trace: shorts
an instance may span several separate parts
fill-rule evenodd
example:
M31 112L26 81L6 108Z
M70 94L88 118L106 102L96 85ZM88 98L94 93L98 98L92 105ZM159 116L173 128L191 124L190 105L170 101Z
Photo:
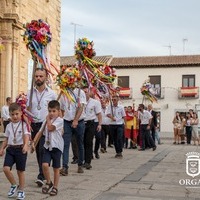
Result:
M25 171L27 156L27 152L25 155L22 151L22 147L17 148L13 147L7 147L6 152L4 163L4 166L9 166L11 169L12 167L16 162L16 169L19 171Z
M50 166L52 160L52 167L55 168L60 168L61 166L61 158L62 152L57 148L53 148L52 151L49 151L49 149L44 148L44 152L42 160L42 163L48 163Z

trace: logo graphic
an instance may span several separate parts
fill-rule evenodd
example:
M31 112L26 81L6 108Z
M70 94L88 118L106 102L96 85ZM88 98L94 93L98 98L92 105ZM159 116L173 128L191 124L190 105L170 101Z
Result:
M186 172L188 175L193 177L193 178L199 175L200 173L200 153L196 152L190 152L186 154L187 158L186 159Z

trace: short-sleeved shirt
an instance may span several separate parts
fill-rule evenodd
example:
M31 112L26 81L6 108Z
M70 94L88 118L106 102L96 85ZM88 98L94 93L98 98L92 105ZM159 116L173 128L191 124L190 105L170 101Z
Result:
M53 90L48 87L47 86L41 94L34 86L32 98L32 106L30 112L38 119L33 121L36 122L43 122L48 114L48 103L52 100L56 100L57 96ZM31 105L30 104L30 92L29 90L27 97L27 106ZM38 107L38 102L39 104L39 110ZM39 103L38 101L39 99Z
M107 117L106 113L107 107L104 109L105 108L101 108L102 118L102 125L109 125L111 121L112 120L108 117Z
M1 110L1 116L3 120L4 121L8 121L10 117L9 112L9 106L8 105L4 105Z
M23 143L23 136L26 135L30 135L32 134L28 131L27 126L28 125L24 122L20 121L16 123L14 123L12 122L8 124L5 131L4 136L8 138L8 145L22 145ZM14 134L16 130L16 136L15 134L16 142L14 142ZM23 122L23 126L22 124Z
M47 149L52 150L52 148L57 148L62 152L63 152L64 146L64 141L62 136L63 132L63 119L59 117L55 119L52 119L51 121L53 126L55 126L55 130L50 132L47 129L46 122L43 122L42 126L40 130L40 131L42 130L44 125L46 126L44 130L43 135L45 135L45 142L44 147Z
M70 102L65 95L62 95L60 101L61 110L65 111L64 112L64 116L63 118L68 121L70 121L74 120L75 117L78 104L82 104L86 105L86 98L85 93L84 91L80 89L80 92L78 88L75 88L73 91L74 97L75 97L77 102L76 103L74 102ZM85 115L85 114L83 111L79 119L80 120L84 119Z
M91 120L95 120L97 116L97 114L101 113L101 105L100 101L97 100L92 98L89 98L86 105L85 110L85 121Z
M143 110L143 113L141 112L138 113L138 117L141 121L142 126L143 125L145 125L149 124L149 120L153 117L152 116L150 112L146 110Z
M111 108L111 105L109 105L107 110L106 111L106 115L110 114L113 115L114 115L114 116L116 120L117 121L114 121L110 120L110 124L113 125L119 125L124 124L124 119L123 119L126 115L124 108L122 105L112 106Z

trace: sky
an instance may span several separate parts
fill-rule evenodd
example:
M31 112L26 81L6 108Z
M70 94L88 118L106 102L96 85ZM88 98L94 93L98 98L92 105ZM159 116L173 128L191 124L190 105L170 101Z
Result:
M131 57L154 56L181 55L193 55L200 54L200 0L61 0L61 56L69 56L74 55L74 39L84 38L85 37L94 42L94 47L97 56L110 55L117 57Z

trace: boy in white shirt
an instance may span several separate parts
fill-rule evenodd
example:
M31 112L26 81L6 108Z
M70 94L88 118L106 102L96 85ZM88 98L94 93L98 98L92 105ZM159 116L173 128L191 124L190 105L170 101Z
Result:
M28 132L26 123L22 120L22 115L21 106L16 103L12 103L9 107L9 114L10 112L11 121L7 126L5 132L5 136L6 138L1 147L0 152L0 156L4 155L4 150L7 146L3 170L7 178L11 185L8 195L9 198L12 197L16 196L16 191L17 193L17 200L21 200L25 199L24 187L25 183L25 176L24 172L26 167L27 153L28 149L28 145L30 138L31 134L32 133ZM17 173L19 181L19 187L13 175L11 170L14 164L16 164Z
M58 101L54 100L53 100L49 102L48 107L48 111L49 113L46 118L46 122L43 122L43 124L40 130L35 137L33 141L33 148L35 142L42 134L45 135L44 152L42 159L42 167L44 175L46 180L46 184L42 189L42 193L46 194L48 193L52 196L53 196L57 195L58 191L58 184L60 175L60 171L59 171L61 164L60 165L61 160L61 156L64 148L64 141L62 136L63 134L63 120L60 116L59 118L60 112L60 105ZM52 160L52 165L54 173L54 182L51 181L49 167ZM43 129L44 125L46 127ZM41 131L44 130L44 132Z

